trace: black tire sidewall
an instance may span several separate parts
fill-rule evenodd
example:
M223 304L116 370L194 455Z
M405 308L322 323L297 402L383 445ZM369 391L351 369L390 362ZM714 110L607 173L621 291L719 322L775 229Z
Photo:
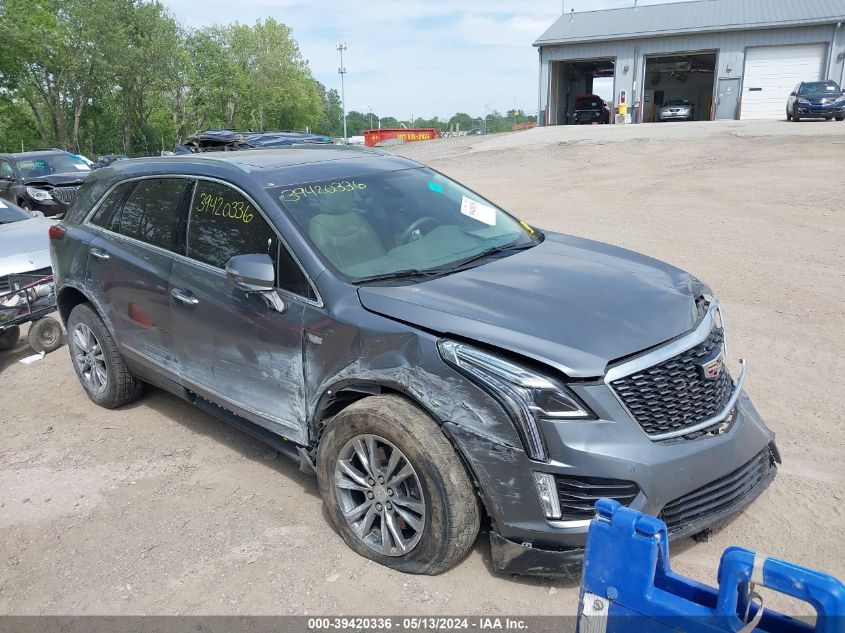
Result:
M117 386L114 365L114 360L111 355L111 337L105 325L100 318L88 304L78 304L71 312L67 322L68 336L68 347L74 369L81 385L92 401L99 405L109 408L114 407L113 403L117 397L116 390ZM105 390L101 392L90 392L88 386L82 375L74 356L75 344L73 334L74 328L79 322L90 328L99 342L103 354L108 384Z
M446 482L443 476L427 456L425 447L415 440L412 429L396 420L390 420L371 411L355 409L342 412L336 417L322 438L319 449L318 476L321 494L334 523L349 547L358 553L381 564L400 571L412 573L426 573L431 563L436 563L444 557L449 543L449 517L446 509L450 506ZM354 533L342 515L334 481L334 471L337 458L344 445L352 438L363 434L375 434L389 441L402 451L411 463L419 478L426 506L424 532L419 542L410 553L395 557L385 556L367 547Z
M59 348L62 343L62 330L60 324L54 318L47 317L36 321L31 326L28 335L29 344L35 351L49 353ZM55 340L49 343L44 341L44 335L51 330L55 330Z

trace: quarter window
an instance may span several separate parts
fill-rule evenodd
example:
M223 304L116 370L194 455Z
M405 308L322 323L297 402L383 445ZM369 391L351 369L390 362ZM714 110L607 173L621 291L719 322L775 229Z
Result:
M91 218L90 223L116 232L119 230L122 204L128 191L135 183L131 182L127 182L121 184L116 187L107 195Z
M121 234L171 251L176 251L179 214L189 187L192 181L188 179L161 178L140 180L123 206L119 224Z
M14 174L13 169L11 165L8 161L0 161L0 178L7 179L13 178Z

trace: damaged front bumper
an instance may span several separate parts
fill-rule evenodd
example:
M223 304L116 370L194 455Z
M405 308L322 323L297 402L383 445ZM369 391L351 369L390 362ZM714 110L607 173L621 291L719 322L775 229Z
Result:
M636 510L666 519L672 540L691 535L746 508L766 489L776 475L776 465L780 460L773 436L744 392L739 395L730 426L720 435L687 441L653 442L636 425L604 385L588 385L578 389L578 394L601 418L593 422L547 423L543 429L552 459L548 462L531 461L520 448L505 446L464 427L447 422L444 426L473 472L492 523L490 536L494 570L505 573L573 578L578 577L589 524L587 520L553 520L546 517L534 479L534 472L548 473L557 478L610 478L634 483L639 492L628 505ZM732 491L729 497L720 497L720 502L699 506L702 495L712 502L724 490Z
M554 549L547 549L506 539L496 532L490 531L491 554L494 570L501 574L532 575L570 579L580 578L585 547ZM743 510L753 503L773 480L776 474L776 467L773 465L766 477L754 486L744 495L734 503L716 512L709 514L674 531L669 532L669 542L699 533L716 523ZM780 458L774 442L771 447L773 457L779 464ZM586 546L586 528L584 536Z

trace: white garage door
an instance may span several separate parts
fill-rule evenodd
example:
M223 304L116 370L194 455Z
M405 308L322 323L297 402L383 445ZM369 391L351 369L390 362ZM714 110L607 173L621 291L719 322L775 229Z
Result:
M822 66L826 57L827 45L823 44L803 45L755 47L747 49L745 65L741 111L741 119L775 119L784 118L786 102L792 89L801 81L814 81L822 79Z

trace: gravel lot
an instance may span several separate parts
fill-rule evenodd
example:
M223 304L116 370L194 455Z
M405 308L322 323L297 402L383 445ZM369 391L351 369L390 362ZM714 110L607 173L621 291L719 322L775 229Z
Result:
M0 614L568 614L577 608L577 584L539 579L498 577L491 573L487 541L483 535L468 560L440 577L414 577L393 572L355 556L330 526L312 478L265 446L169 395L152 390L139 403L116 412L99 409L88 400L77 381L64 348L29 366L16 362L32 352L22 345L0 358ZM745 513L719 526L707 543L681 542L673 547L675 569L712 584L721 550L734 543L845 577L845 321L845 202L845 123L730 122L541 129L506 135L443 140L402 147L399 151L456 177L535 225L622 245L673 262L713 285L725 308L731 357L749 359L748 391L778 437L785 464L771 488Z

